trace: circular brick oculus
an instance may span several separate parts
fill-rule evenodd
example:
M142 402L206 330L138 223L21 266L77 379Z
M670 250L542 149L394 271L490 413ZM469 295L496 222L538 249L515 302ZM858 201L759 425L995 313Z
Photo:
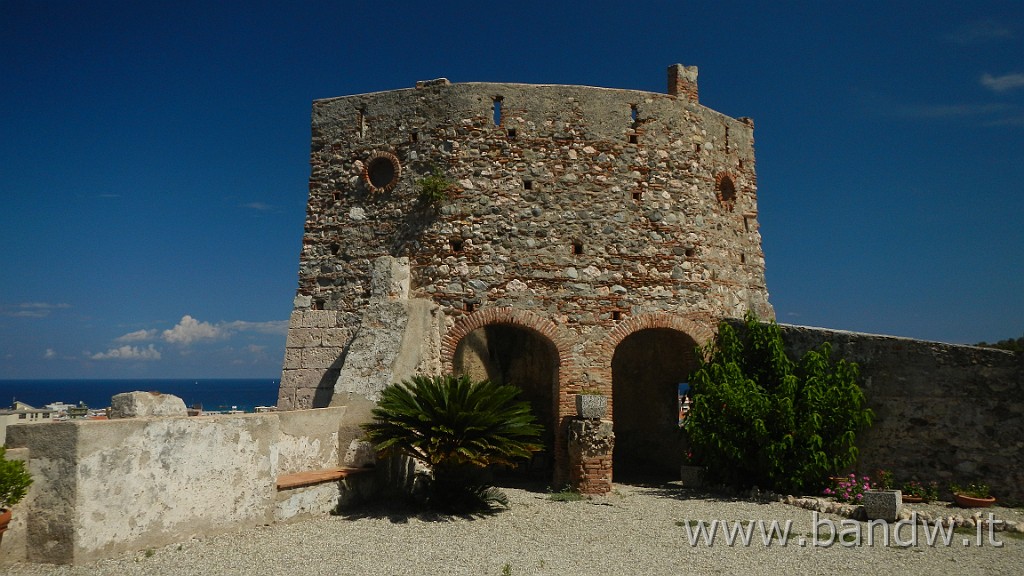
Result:
M370 156L364 164L362 178L372 193L391 191L397 184L401 173L401 165L398 158L390 152L376 152Z

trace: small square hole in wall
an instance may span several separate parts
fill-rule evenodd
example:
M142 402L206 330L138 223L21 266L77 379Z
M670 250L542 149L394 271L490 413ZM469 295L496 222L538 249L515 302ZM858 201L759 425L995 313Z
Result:
M410 142L414 142L412 143L418 142L418 132L414 132L416 131L410 133Z
M470 301L464 301L463 306L465 312L470 313L474 312L477 307L477 303Z
M741 253L740 256L740 262L743 264L747 263L746 262L746 255L743 253Z
M452 238L449 242L450 247L453 252L463 252L464 242L462 239L458 239Z
M312 303L311 310L325 310L326 299L315 299Z
M509 128L507 131L507 135L509 139L516 139L517 135L517 130L514 128Z
M638 135L636 134L631 134L628 136L628 140L630 144L638 144Z
M643 193L640 191L636 191L632 193L632 197L634 201L639 201L642 199Z
M622 315L621 311L616 310L611 312L611 318L613 321L617 321L621 320Z
M523 189L526 190L532 190L533 188L533 182L530 180L523 180Z
M572 243L571 253L574 255L582 255L584 252L584 248L582 242L577 241Z
M333 200L336 202L340 200L340 193L336 192L334 192L333 195Z
M339 254L340 250L340 244L334 243L333 242L330 246L330 250L331 254L336 256Z
M685 256L689 258L691 258L695 256L695 249L693 248L686 248L685 251Z

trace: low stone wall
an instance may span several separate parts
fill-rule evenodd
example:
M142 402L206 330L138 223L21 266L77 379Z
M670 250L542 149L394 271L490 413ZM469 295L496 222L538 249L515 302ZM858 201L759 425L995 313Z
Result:
M15 543L24 538L24 553L12 559L51 563L79 563L207 535L280 521L311 513L324 513L338 505L341 489L338 483L278 492L275 479L282 474L339 466L345 453L338 443L345 407L275 413L189 417L153 417L103 421L71 421L40 425L19 425L8 428L8 445L28 452L29 467L34 479L29 499L17 508L25 535L12 534Z
M795 357L827 340L832 343L834 356L859 363L862 387L875 417L874 425L859 436L859 471L870 475L880 468L892 470L898 482L914 479L938 482L944 491L951 483L985 482L1002 504L1024 503L1024 385L1024 355L977 347L780 324L788 353Z

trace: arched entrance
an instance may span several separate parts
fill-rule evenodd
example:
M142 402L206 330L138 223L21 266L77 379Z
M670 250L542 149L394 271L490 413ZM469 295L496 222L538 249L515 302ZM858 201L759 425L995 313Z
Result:
M488 379L493 382L518 386L522 391L520 398L530 403L538 422L544 429L542 439L546 450L536 456L527 468L531 475L550 475L553 464L556 422L555 411L555 394L558 384L559 355L556 346L548 339L536 331L513 324L495 323L476 328L467 334L459 341L452 359L452 369L455 374L467 375L476 380Z
M626 337L617 345L611 361L615 443L613 455L613 463L616 479L628 480L649 477L678 477L680 465L683 461L685 447L678 425L678 385L687 381L696 364L695 350L698 344L689 334L670 328L648 328L637 331Z

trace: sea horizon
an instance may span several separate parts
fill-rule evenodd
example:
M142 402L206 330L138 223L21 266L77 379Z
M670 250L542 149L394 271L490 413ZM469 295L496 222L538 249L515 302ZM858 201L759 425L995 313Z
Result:
M276 406L279 383L279 378L123 378L113 379L91 378L74 379L54 378L35 379L0 379L0 407L10 407L17 401L39 408L57 402L77 405L83 403L92 409L102 409L110 406L111 397L119 393L135 391L157 392L179 396L188 407L200 406L205 410L220 410L235 409L251 412L258 406Z

